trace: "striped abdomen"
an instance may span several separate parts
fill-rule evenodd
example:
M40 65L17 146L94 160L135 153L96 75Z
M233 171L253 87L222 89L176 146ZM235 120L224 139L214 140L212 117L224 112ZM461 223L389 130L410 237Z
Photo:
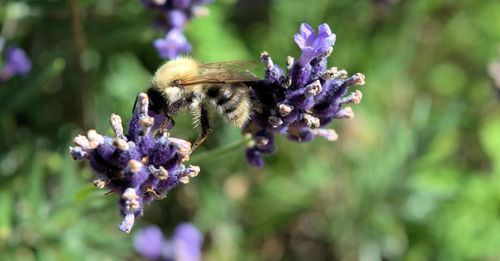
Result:
M229 123L238 127L242 127L245 124L249 117L250 102L249 101L248 87L243 84L232 85L228 84L223 85L217 84L219 85L212 85L204 88L204 94L207 102Z

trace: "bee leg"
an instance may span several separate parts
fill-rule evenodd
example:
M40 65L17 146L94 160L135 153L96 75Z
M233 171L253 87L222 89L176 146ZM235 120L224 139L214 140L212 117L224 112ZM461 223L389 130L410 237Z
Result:
M191 149L191 153L199 146L201 145L212 131L210 127L209 118L208 112L205 106L202 104L200 107L200 121L201 131L198 137L194 143L193 144Z
M175 125L175 122L171 116L165 116L165 118L163 122L161 124L157 132L156 137L158 137L162 136L166 133L168 134L170 129Z

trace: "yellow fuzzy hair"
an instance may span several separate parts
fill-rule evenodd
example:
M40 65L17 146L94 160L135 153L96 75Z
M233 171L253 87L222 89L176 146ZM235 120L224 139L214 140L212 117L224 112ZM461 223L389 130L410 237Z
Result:
M190 57L180 57L173 60L167 62L160 67L156 72L152 80L152 85L160 91L163 91L167 88L171 86L173 81L196 76L199 74L199 66L198 62L194 59Z

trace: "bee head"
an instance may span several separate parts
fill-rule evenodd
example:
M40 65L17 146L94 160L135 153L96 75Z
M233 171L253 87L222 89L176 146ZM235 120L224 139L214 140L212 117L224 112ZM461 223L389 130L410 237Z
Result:
M150 110L158 114L159 114L164 106L165 102L164 98L162 96L154 87L150 87L147 92L147 94L149 99L150 107L149 105Z
M176 87L180 87L180 79L190 78L196 76L198 73L198 63L194 59L185 57L182 57L171 60L160 66L153 76L152 83L157 89L161 90L165 90L169 88Z

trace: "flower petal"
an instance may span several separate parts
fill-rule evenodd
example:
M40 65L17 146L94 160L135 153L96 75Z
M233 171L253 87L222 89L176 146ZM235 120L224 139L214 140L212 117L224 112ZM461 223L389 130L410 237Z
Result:
M300 27L300 34L306 39L307 39L315 34L314 30L310 25L306 23L302 23Z

